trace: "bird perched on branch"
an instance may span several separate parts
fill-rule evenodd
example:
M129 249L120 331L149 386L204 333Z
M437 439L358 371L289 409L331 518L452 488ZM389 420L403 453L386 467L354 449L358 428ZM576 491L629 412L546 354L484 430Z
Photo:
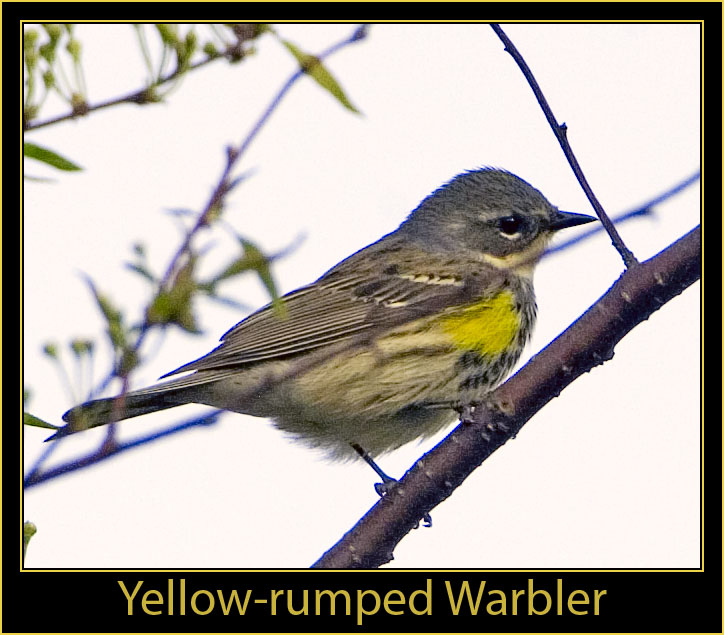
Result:
M279 429L338 460L360 455L369 459L435 433L455 421L461 409L479 402L511 372L530 336L537 315L532 272L555 231L597 220L589 216L559 211L539 191L512 173L485 167L460 174L425 198L398 229L346 258L314 282L283 296L283 316L269 304L241 321L224 335L219 346L208 354L163 376L184 375L116 397L91 401L69 410L63 417L67 424L53 438L93 427L189 403L197 403L272 420Z

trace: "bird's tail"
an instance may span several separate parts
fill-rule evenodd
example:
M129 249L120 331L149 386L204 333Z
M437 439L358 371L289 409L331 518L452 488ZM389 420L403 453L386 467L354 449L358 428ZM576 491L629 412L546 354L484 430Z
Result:
M174 391L170 390L160 394L156 392L147 392L142 390L137 392L132 392L115 397L92 400L68 410L62 417L67 424L45 441L49 441L88 429L174 407L186 403L183 399L173 399L174 394L181 391Z

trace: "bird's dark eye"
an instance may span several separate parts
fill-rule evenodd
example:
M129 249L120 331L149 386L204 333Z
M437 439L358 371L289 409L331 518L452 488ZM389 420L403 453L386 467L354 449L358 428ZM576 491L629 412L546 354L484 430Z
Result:
M503 235L507 237L512 237L520 233L523 225L523 219L519 216L515 215L511 215L498 219L497 225Z

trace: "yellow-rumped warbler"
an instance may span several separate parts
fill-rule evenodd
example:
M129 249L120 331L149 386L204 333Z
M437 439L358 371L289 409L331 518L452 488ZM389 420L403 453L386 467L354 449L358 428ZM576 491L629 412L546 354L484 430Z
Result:
M535 188L507 171L486 168L462 173L424 199L398 229L340 262L316 281L284 296L284 318L269 305L240 322L222 337L222 343L210 353L167 374L192 373L115 399L94 400L69 410L63 417L67 424L58 435L189 403L198 403L255 416L271 418L280 429L335 458L348 458L367 451L372 457L435 433L456 420L456 410L480 401L513 369L530 335L537 314L531 273L555 231L596 220L588 216L559 211Z

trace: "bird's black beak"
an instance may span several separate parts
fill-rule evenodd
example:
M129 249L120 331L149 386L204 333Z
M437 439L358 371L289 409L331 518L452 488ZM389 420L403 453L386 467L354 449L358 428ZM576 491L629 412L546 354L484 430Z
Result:
M550 221L549 230L556 231L566 228L588 223L599 220L595 217L576 213L557 211Z

